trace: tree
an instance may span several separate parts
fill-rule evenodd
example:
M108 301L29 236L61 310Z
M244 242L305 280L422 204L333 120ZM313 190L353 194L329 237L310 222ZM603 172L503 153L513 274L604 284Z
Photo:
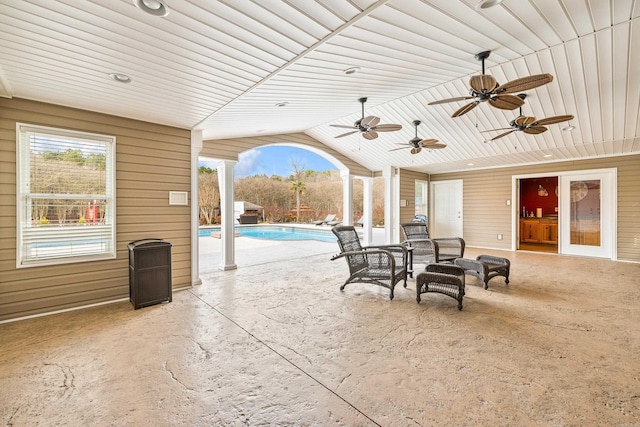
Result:
M199 170L198 193L198 201L200 217L200 223L209 224L213 224L216 219L216 209L219 207L220 201L218 178L217 170L204 167L200 167Z
M305 188L305 183L301 180L306 176L303 164L301 160L297 159L290 159L290 164L293 170L293 172L290 178L292 183L290 189L295 192L296 198L296 222L299 222L300 216L300 211L301 197L302 193Z
M297 180L293 180L290 189L295 192L296 198L296 222L299 222L300 216L301 195L303 191L305 188L305 184L303 181Z

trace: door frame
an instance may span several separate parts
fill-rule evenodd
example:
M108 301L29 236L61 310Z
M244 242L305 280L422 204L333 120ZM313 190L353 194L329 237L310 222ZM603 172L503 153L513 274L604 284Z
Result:
M460 191L455 197L459 197L460 207L459 222L460 236L454 236L457 237L463 237L464 213L464 183L463 179L452 179L454 180L430 181L429 196L430 203L429 210L429 229L431 237L437 237L439 233L436 222L437 219L435 214L436 204L436 197L437 195L436 186L440 184L459 184ZM449 236L439 236L442 237L451 237Z
M570 237L570 213L563 209L559 219L559 230L562 230L559 249L564 254L594 257L617 260L617 170L614 168L585 171L577 171L573 173L563 175L558 181L565 185L561 187L559 202L560 208L567 208L570 202L569 197L569 190L566 186L566 181L573 179L595 179L600 181L602 186L600 191L601 215L600 229L601 237L599 246L577 245L571 245L569 241Z
M519 193L519 180L524 179L557 176L559 187L562 176L598 174L611 173L611 184L610 182L611 194L610 204L611 214L611 223L605 229L611 233L611 260L617 260L617 193L618 189L617 182L617 168L603 168L601 169L575 170L569 170L553 172L543 172L527 174L512 175L512 200L517 202L512 204L512 235L511 250L514 251L518 250L519 236L519 220L520 216L519 209L520 202ZM563 192L559 188L558 213L558 254L562 254L562 225L560 219L562 205L562 201L560 197Z

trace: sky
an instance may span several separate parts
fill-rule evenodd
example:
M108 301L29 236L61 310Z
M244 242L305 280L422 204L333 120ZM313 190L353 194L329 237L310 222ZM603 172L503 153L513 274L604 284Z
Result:
M267 176L277 175L287 177L293 172L292 162L294 162L300 167L305 170L309 169L319 172L327 170L337 170L337 167L318 155L307 150L293 147L283 146L270 146L250 150L239 155L239 160L234 169L234 173L236 178L251 176L258 174L264 174ZM215 169L217 168L217 162L200 161L199 164Z

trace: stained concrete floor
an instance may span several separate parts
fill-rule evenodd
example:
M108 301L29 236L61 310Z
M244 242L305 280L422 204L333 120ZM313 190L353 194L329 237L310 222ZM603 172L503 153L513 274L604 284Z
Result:
M135 310L126 302L0 325L0 424L10 426L521 426L640 426L640 304L639 265L558 255L467 249L467 257L488 253L512 259L511 285L496 277L485 291L478 280L468 275L464 310L458 311L454 299L438 294L425 294L420 305L415 302L415 281L409 280L408 288L397 287L395 300L389 301L387 289L354 283L339 291L347 270L343 260L329 261L335 245L317 244L313 249L293 246L292 259L269 260L273 248L265 250L266 264L250 255L232 271L211 270L202 275L203 284L174 294L172 303Z

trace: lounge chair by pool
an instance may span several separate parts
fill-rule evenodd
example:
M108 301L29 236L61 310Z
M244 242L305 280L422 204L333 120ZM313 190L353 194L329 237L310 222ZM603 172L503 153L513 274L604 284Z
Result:
M335 220L336 215L334 214L328 214L326 218L323 220L319 220L313 221L314 224L319 226L320 225L324 225L322 224L328 223Z

